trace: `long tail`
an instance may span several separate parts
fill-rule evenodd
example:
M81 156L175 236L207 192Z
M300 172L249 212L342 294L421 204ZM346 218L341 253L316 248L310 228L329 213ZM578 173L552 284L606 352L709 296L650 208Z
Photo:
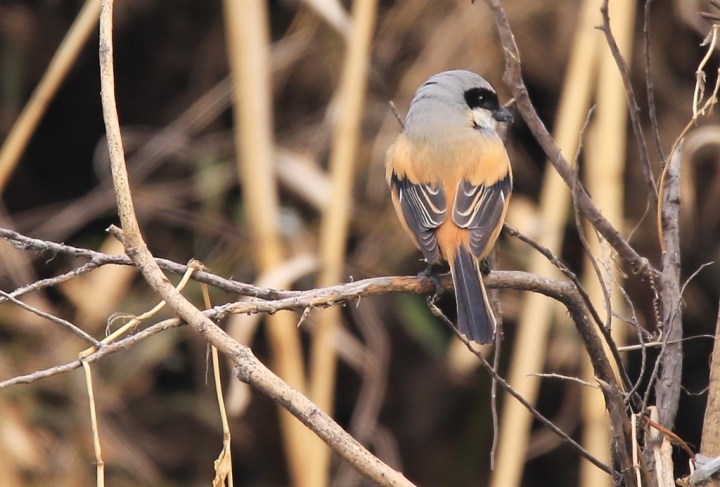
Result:
M450 267L455 289L457 308L457 322L459 331L469 339L479 343L489 343L493 341L496 327L496 321L490 306L477 261L468 248L460 246Z

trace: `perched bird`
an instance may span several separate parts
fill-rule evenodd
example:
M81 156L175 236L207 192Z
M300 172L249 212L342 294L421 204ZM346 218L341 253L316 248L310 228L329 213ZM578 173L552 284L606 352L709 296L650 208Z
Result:
M446 260L449 264L456 293L458 330L468 338L480 344L493 341L496 325L482 280L478 261L489 254L502 228L512 189L512 172L504 144L496 130L498 122L512 122L511 113L499 104L495 90L483 77L469 71L453 70L434 75L419 87L411 102L402 133L386 152L386 177L391 189L393 205L403 226L431 265Z

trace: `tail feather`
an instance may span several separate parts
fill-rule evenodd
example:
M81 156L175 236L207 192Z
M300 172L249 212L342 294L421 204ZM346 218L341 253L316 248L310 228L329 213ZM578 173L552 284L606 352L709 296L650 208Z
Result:
M457 322L459 331L469 339L479 343L489 343L493 341L496 327L496 321L491 309L482 280L477 261L468 248L461 246L455 256L454 260L450 265L455 290L457 306Z

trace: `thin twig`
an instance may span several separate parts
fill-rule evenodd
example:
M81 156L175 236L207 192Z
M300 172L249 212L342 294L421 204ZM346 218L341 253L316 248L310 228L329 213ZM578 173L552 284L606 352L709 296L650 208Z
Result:
M648 186L650 195L653 199L657 200L657 186L654 180L640 118L640 111L630 78L628 66L621 54L611 29L609 14L608 0L604 0L600 10L603 18L603 25L600 29L605 35L607 42L622 78L627 98L628 110L636 141L644 177Z
M396 120L399 124L402 130L403 128L403 131L405 127L405 123L403 117L402 117L397 109L396 104L391 100L388 102L392 112Z
M585 458L600 469L611 475L613 473L611 468L592 455L566 433L559 428L551 421L543 415L531 404L527 400L514 390L507 381L497 373L480 352L458 331L454 325L430 299L428 299L428 304L434 315L441 319L478 359L483 367L498 384L507 392L517 400L538 420L579 452Z
M541 254L575 285L578 292L588 307L588 311L598 326L603 326L603 321L592 304L586 291L581 284L575 273L570 270L560 258L553 254L551 250L547 248L505 223L503 229L511 236L517 238L533 248Z
M16 297L43 288L53 286L98 267L105 265L119 265L134 266L132 260L125 255L110 255L96 251L29 237L9 229L0 227L0 237L6 240L15 247L22 250L32 250L45 255L54 255L59 254L90 259L90 262L77 269L50 279L40 281L16 290L12 294ZM228 292L265 299L275 299L297 295L298 291L275 290L256 286L224 278L198 269L193 274L193 280L210 285ZM181 276L187 272L189 266L157 257L156 262L161 269Z
M495 459L499 437L499 420L497 400L497 390L498 382L493 376L491 387L491 412L493 428L493 436L490 454L490 469L495 471ZM495 338L493 362L492 366L495 371L499 370L503 339L503 321L500 315L497 320L497 325Z
M568 376L560 374L554 373L534 373L529 375L534 377L558 379L571 382L575 382L581 385L592 388L599 389L599 386L596 384L592 384L586 381L574 376Z
M621 347L618 349L622 352L633 351L639 350L643 348L655 348L660 347L666 344L669 344L681 342L686 342L691 340L704 338L713 340L716 338L714 335L706 334L702 334L683 338L679 340L666 342L662 341L647 342L637 345L630 345Z
M555 143L551 135L539 117L529 97L528 91L523 79L519 51L505 11L500 0L485 0L494 15L501 43L505 53L505 72L503 78L517 101L516 105L519 112L550 161L568 186L572 188L572 182L574 178L572 169ZM637 253L612 225L607 220L594 204L586 191L582 189L578 194L578 206L590 223L604 236L606 240L616 251L622 260L628 263L633 272L642 274L649 277L656 277L660 274L650 263L648 259Z
M592 253L588 242L585 237L579 212L576 204L577 200L577 188L581 185L576 177L576 182L573 188L573 203L575 210L576 225L578 233L578 236L595 272L603 294L603 297L607 312L605 322L598 323L598 327L603 337L617 367L620 377L625 388L631 388L632 384L619 352L616 344L611 332L611 326L612 308L609 291L604 281L602 273L596 260ZM588 303L591 299L586 294Z
M30 384L46 378L72 371L82 366L83 362L91 363L101 359L113 353L129 349L148 338L166 330L178 327L184 322L177 318L173 318L161 322L151 326L120 341L104 346L89 354L84 356L82 360L78 359L62 364L57 365L0 381L0 390L10 387L22 384Z
M28 311L52 322L62 325L77 335L97 348L102 347L102 343L91 336L77 326L70 322L34 307L17 299L10 294L0 290L0 296L1 296Z
M642 416L643 421L663 434L680 446L688 455L691 459L695 459L695 454L688 445L685 441L676 434L667 428L660 424L654 421L647 416Z
M648 106L648 112L657 150L662 161L666 161L660 138L659 126L657 116L654 89L654 85L651 73L651 45L650 22L650 6L654 0L646 0L644 8L644 16L643 31L644 43L643 47L645 76L646 90Z

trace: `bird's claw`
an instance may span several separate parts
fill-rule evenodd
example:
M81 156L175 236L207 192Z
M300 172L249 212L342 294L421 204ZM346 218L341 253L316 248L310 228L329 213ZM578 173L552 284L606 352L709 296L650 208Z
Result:
M434 285L435 291L433 295L430 299L434 303L438 301L444 292L444 288L443 288L435 268L434 264L428 263L426 269L419 273L419 277L425 277L430 279Z
M491 271L490 263L489 263L488 259L484 258L483 260L482 258L479 264L479 268L482 275L485 276L489 275Z

